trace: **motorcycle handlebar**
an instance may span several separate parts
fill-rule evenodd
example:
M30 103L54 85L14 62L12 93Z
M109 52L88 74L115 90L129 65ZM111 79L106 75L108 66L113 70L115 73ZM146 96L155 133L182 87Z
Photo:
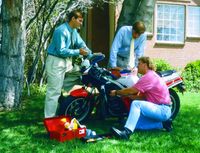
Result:
M93 65L97 63L105 58L105 55L101 53L94 53L92 57L91 56L90 61L91 65Z

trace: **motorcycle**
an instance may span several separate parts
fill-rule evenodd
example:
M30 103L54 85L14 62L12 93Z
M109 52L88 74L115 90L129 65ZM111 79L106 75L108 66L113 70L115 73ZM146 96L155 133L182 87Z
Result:
M104 68L99 67L97 63L105 58L104 54L100 54L93 57L90 61L90 65L86 66L81 69L82 76L81 77L81 82L83 83L83 87L74 90L70 92L69 96L65 97L61 94L59 101L60 105L58 111L58 115L69 115L72 117L74 117L81 122L86 121L95 107L98 114L100 114L101 118L114 117L118 117L127 116L128 114L131 100L129 98L116 96L112 97L109 94L111 90L119 90L127 87L130 83L127 78L123 79L123 77L119 78L114 75L108 70ZM174 70L169 70L165 71L157 72L159 76L163 78L167 85L169 90L171 101L170 105L172 114L171 117L172 121L176 117L179 111L180 107L180 100L178 95L175 89L176 88L183 93L185 89L182 77ZM134 80L130 82L135 83Z

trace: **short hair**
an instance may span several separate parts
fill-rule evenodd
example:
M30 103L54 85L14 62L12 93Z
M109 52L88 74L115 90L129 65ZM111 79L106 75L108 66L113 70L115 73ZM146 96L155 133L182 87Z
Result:
M152 59L151 61L150 57L142 56L144 57L139 57L141 58L137 59L143 63L147 64L147 67L151 70L156 71L156 69L155 64L154 66Z
M146 29L146 28L143 22L139 21L138 21L134 23L133 26L133 31L134 31L139 34L139 35L144 33Z
M83 18L83 12L80 10L75 10L71 11L68 15L68 21L71 21L74 16L76 20L78 18Z

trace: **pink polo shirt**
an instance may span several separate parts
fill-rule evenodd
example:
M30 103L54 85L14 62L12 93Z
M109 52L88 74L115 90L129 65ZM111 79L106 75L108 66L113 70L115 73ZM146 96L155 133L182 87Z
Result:
M144 93L147 101L152 102L158 104L169 104L171 100L170 99L169 91L166 84L162 78L156 74L156 72L149 70L146 74L142 76L139 80L133 87L134 87L140 91L142 93Z

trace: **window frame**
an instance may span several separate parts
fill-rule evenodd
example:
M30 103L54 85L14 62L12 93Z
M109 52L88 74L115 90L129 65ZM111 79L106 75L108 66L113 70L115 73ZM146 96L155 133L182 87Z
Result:
M165 3L159 2L157 3L156 4L155 19L154 26L155 24L154 30L155 34L154 32L155 40L156 44L167 44L171 45L169 44L174 45L183 45L185 44L186 32L186 6L182 4L177 4ZM157 22L158 18L157 19L158 10L158 6L159 4L164 5L176 5L183 6L184 8L184 22L183 37L183 42L175 41L177 42L171 41L157 40L157 24L158 26Z
M185 33L187 39L188 38L192 38L197 39L195 38L199 39L198 38L200 39L200 34L198 35L190 35L189 32L189 27L188 26L189 22L189 18L188 20L189 16L189 7L198 7L200 10L200 6L198 5L188 5L186 8L186 35ZM199 13L199 15L200 15L200 14ZM200 23L200 20L199 21Z

